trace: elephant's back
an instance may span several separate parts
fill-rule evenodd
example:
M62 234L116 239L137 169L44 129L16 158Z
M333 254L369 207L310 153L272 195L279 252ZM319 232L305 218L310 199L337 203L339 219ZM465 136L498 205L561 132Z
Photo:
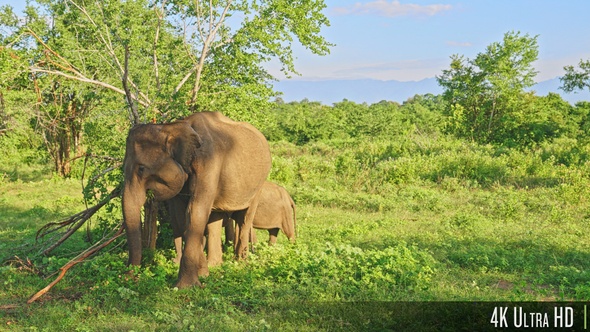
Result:
M270 173L271 163L270 149L267 140L258 129L248 123L234 121L218 112L201 112L193 115L186 119L196 131L210 145L211 158L220 163L220 172L219 185L217 189L220 200L216 200L216 207L222 210L233 210L229 207L237 207L244 206L237 203L247 196L248 203L260 188Z
M238 140L247 145L261 145L260 147L264 149L268 148L268 142L262 133L254 126L246 122L235 121L231 119L219 112L198 112L182 120L189 122L192 127L200 134L206 131L212 135L212 139L222 140L221 142L229 142ZM238 144L241 142L233 142L233 144Z
M260 194L259 210L261 214L264 214L268 216L279 216L284 208L285 207L290 207L289 195L285 189L277 184L266 180L262 186Z
M279 228L290 235L293 232L288 232L290 227L289 224L293 224L292 210L290 196L286 190L286 189L270 181L266 181L263 185L260 194L260 200L253 223L253 226L258 229L270 229Z
M202 123L206 128L211 136L213 143L217 148L219 152L227 154L228 162L235 164L238 163L246 163L258 169L263 168L267 168L270 173L271 162L270 149L268 142L264 136L257 128L246 122L241 122L235 121L218 112L201 112Z

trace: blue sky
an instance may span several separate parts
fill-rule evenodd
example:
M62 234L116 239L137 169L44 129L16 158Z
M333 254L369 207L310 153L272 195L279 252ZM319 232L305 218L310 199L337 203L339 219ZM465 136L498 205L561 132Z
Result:
M323 57L316 56L299 47L295 47L296 67L302 75L293 78L305 80L350 79L368 79L414 81L439 75L450 63L451 54L461 54L471 58L484 51L486 46L501 39L507 31L519 31L533 36L538 35L539 59L534 65L539 73L536 80L541 81L563 75L563 65L577 65L580 59L590 59L590 24L587 17L590 12L590 0L551 1L545 0L462 0L326 0L327 7L324 11L332 24L322 32L326 39L335 44L330 55ZM0 0L0 5L10 4L17 8L23 8L24 0ZM278 78L282 75L270 65L272 71Z
M329 17L331 25L324 33L328 40L336 45L327 57L316 57L297 48L297 67L302 76L296 79L314 80L321 79L353 79L368 78L386 80L410 81L433 77L449 66L451 54L461 54L471 58L484 51L487 45L501 40L506 32L516 31L533 36L538 35L539 59L534 65L538 73L536 80L541 81L563 75L563 65L577 65L580 59L590 59L590 24L587 17L590 12L590 1L584 0L553 1L539 0L486 1L480 0L459 1L451 0L413 0L403 1L379 0L375 1L343 0L326 0L327 7L324 13Z

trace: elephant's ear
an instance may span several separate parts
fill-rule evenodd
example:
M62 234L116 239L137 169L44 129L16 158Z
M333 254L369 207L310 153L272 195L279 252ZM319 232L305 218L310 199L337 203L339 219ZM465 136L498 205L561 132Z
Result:
M174 128L169 133L166 139L166 149L173 159L179 163L184 168L185 172L189 172L191 163L196 158L197 150L202 146L202 140L198 133L188 124L182 124L180 127Z

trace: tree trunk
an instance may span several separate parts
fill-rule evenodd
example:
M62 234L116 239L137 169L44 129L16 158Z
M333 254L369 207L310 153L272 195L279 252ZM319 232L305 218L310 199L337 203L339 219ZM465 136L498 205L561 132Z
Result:
M70 145L71 137L70 133L68 129L65 129L63 135L63 139L61 147L60 145L61 153L63 155L61 168L63 172L61 172L63 177L67 177L69 176L71 172L70 157Z

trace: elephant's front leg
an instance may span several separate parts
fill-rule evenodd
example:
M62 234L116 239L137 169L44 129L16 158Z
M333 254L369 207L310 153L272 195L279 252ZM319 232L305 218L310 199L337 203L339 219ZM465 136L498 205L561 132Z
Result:
M190 204L187 213L189 222L183 235L184 244L183 254L181 259L178 280L175 287L184 288L196 285L201 286L198 276L209 276L209 271L207 265L207 260L204 254L203 247L203 239L207 223L211 209L211 203L207 206L200 204Z

